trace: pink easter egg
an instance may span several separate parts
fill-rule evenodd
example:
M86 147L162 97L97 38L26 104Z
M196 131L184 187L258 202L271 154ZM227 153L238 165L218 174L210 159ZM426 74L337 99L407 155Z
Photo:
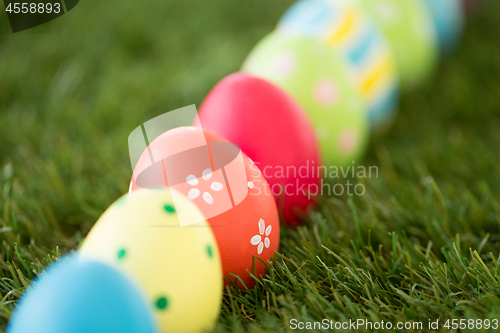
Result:
M216 85L203 102L199 111L199 119L202 127L219 134L236 145L255 162L268 182L282 216L288 225L298 224L305 211L314 203L314 197L319 194L319 185L321 176L318 171L320 166L319 147L314 131L304 111L295 100L282 90L270 82L239 71L228 76ZM330 86L325 85L320 92L325 101L330 102Z

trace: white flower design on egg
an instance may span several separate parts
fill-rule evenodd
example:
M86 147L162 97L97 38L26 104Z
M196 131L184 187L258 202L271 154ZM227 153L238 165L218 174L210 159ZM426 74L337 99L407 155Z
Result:
M251 238L250 243L253 245L259 246L257 248L258 255L262 253L264 246L268 249L270 245L270 241L268 237L269 236L272 230L272 226L270 224L266 229L265 225L265 221L261 218L258 223L259 231L260 235L256 235ZM265 233L265 237L263 241L262 238Z
M194 200L200 196L201 192L196 186L199 184L199 180L193 174L189 174L186 178L187 183L194 187L189 191L187 195L190 200ZM213 197L210 193L205 191L202 195L203 200L208 204L212 205L214 201ZM219 182L213 181L210 186L211 190L216 191L221 191L224 185ZM208 181L212 178L212 169L205 169L202 173L203 180Z

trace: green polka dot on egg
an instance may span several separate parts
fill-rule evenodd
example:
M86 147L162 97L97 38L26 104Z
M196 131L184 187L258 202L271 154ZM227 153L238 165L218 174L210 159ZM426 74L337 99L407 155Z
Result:
M167 298L162 296L157 299L155 305L157 309L162 310L166 310L168 306L168 300Z
M213 253L212 249L210 245L207 245L207 253L210 258L211 258L213 257Z
M250 54L243 66L243 70L272 82L290 94L303 107L316 131L322 152L323 161L327 165L348 165L361 158L366 148L369 130L369 123L366 106L361 95L359 88L350 73L345 59L342 55L318 40L312 38L273 32L261 41Z
M123 259L121 258L125 257L126 253L126 250L122 248L122 249L119 250L117 254L118 259Z
M175 209L173 205L169 204L165 204L164 206L164 210L169 213L175 213Z

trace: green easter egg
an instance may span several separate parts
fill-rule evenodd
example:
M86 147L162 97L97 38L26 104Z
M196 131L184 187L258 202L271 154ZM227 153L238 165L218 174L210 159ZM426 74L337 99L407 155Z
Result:
M439 52L438 47L437 34L430 13L425 5L422 1L414 0L363 0L363 6L383 31L388 39L395 56L398 71L402 87L407 88L418 84L431 74L437 62Z
M369 122L363 99L352 77L348 71L349 67L342 55L318 40L306 37L273 32L261 41L250 54L243 66L243 70L266 79L280 87L291 95L305 110L308 114L311 122L315 128L322 152L323 161L325 165L347 165L359 159L365 151L369 130Z

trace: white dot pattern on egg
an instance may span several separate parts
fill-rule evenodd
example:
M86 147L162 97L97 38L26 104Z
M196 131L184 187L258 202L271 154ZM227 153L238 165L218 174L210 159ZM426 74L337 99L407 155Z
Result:
M162 332L199 332L212 329L219 312L223 283L220 257L216 241L210 227L200 211L190 200L179 192L167 189L155 190L146 190L142 189L121 197L103 214L89 233L80 250L82 256L105 261L128 273L136 280L148 298ZM184 218L191 218L200 222L181 228L178 215L182 212ZM188 180L194 184L194 178L188 176ZM210 177L207 171L204 178Z
M197 187L200 183L199 179L195 175L191 174L186 177L186 182L193 187L189 190L187 195L188 199L193 200L197 199L201 195L201 190ZM223 190L224 186L223 184L217 181L212 181L211 179L213 174L211 169L206 169L202 172L202 176L201 178L203 182L209 182L209 187L212 191L217 192ZM212 205L214 202L214 198L210 192L204 191L201 197L206 204Z
M265 248L269 248L270 244L270 239L267 237L271 234L272 230L272 226L270 224L266 229L265 222L262 218L258 221L258 224L259 234L255 235L250 239L250 243L253 245L257 246L257 254L261 254L265 245Z

